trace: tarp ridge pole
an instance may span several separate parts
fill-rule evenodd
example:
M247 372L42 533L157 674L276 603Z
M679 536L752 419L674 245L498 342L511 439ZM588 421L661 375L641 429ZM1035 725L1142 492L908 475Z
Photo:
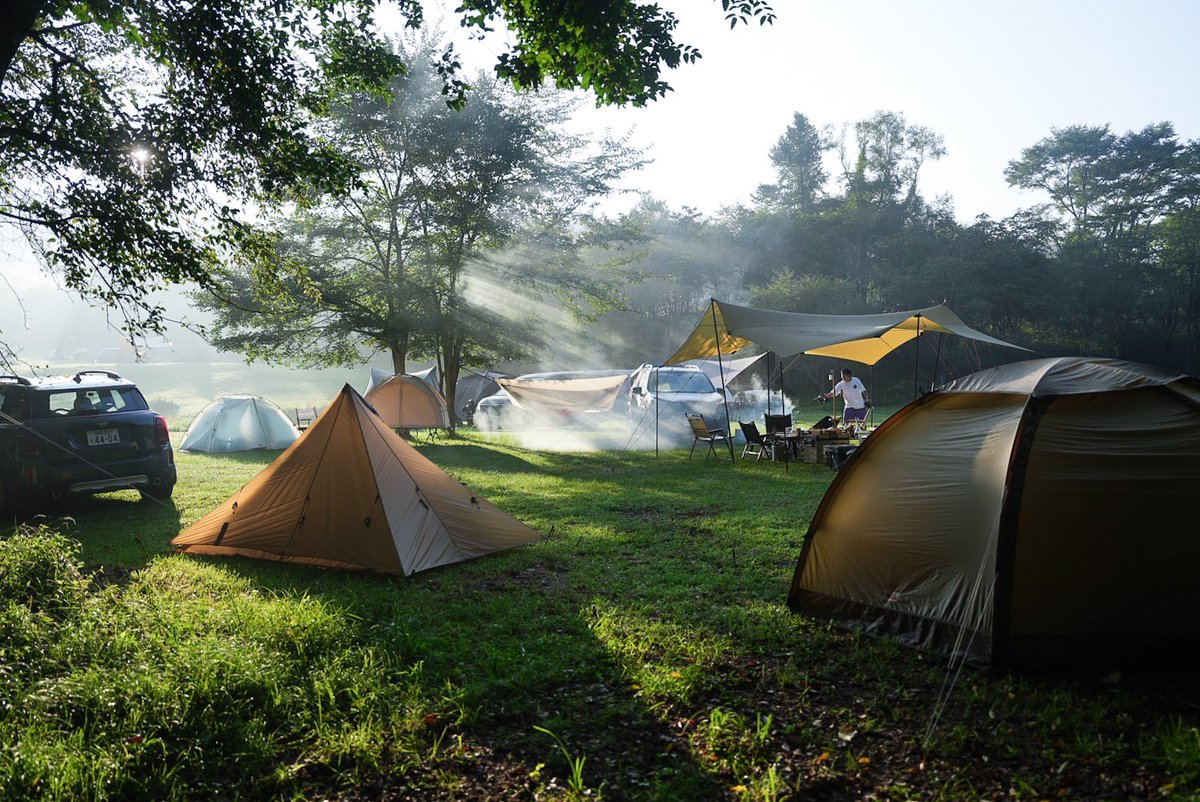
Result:
M935 358L931 372L931 376L930 389L932 390L936 384L936 374L940 363L943 345L945 336L945 332L939 333L938 347L935 354Z
M655 397L655 450L656 460L659 456L659 400L660 396L659 389L659 367L655 366L653 372L653 382Z
M721 393L726 415L725 437L731 457L731 463L735 463L732 440L730 436L731 424L728 402L728 395L725 385L721 350L720 345L720 336L717 326L717 303L715 298L710 298L710 302L713 319L713 325L721 387Z

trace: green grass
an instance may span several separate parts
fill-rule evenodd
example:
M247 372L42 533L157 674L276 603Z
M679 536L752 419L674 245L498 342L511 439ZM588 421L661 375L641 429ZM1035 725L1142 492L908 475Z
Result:
M544 453L520 448L512 438L471 435L422 446L423 453L484 496L546 535L533 546L400 580L241 560L200 559L168 553L168 540L268 465L275 453L227 455L178 454L180 480L172 505L139 500L131 493L103 496L70 509L73 520L49 522L62 536L21 530L0 544L0 799L174 799L479 798L698 800L1052 798L1190 798L1200 792L1200 714L1195 683L1179 676L961 677L929 742L923 740L947 672L939 660L788 613L783 602L809 519L833 474L822 467L687 459L686 453Z

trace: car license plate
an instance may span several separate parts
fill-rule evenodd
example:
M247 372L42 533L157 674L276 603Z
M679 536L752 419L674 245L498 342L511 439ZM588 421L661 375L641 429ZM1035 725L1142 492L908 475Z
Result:
M94 446L112 444L120 442L119 430L89 430L87 433L88 446Z

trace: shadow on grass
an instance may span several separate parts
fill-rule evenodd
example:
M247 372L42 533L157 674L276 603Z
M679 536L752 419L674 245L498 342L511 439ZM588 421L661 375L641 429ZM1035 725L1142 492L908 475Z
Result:
M225 452L179 451L180 455L225 460L231 462L250 465L257 464L265 466L271 463L283 452L279 449L257 449L247 451Z
M495 470L522 471L536 470L537 466L532 462L518 455L510 452L517 449L500 451L480 446L454 442L448 443L416 444L417 451L447 471L457 468L485 468Z
M807 516L829 473L782 472L782 466L705 463L674 454L648 465L643 455L529 454L529 458L466 444L422 447L439 465L525 473L530 484L506 491L506 508L553 535L533 546L397 580L240 560L210 560L275 595L320 599L357 627L359 641L406 665L419 665L431 701L453 690L469 714L441 739L446 744L461 736L464 751L448 762L423 758L415 768L380 782L430 788L450 782L510 799L553 781L560 790L571 781L567 757L543 727L558 736L572 759L584 758L582 783L614 799L712 799L737 797L728 788L753 769L697 747L693 734L743 653L754 648L758 631L765 608L778 617ZM762 503L745 504L748 493L762 496Z
M179 529L180 514L173 501L142 497L135 491L120 491L92 496L85 496L64 501L43 504L20 512L7 518L0 534L8 534L18 525L36 526L44 525L82 539L88 563L106 562L99 555L86 553L93 548L113 554L112 561L127 562L117 553L134 555L132 562L141 565L157 553L164 551L166 543ZM131 548L121 547L120 542L131 544Z
M542 544L404 578L386 578L240 560L211 560L263 589L282 596L316 598L358 623L361 642L385 652L405 665L420 664L431 707L452 688L468 714L462 723L437 722L443 744L462 743L458 751L377 780L381 788L457 790L453 798L522 798L540 789L566 789L572 780L568 759L552 737L534 728L543 727L559 737L571 759L583 759L582 784L611 798L713 799L722 797L722 779L706 771L681 737L641 699L622 662L594 635L591 580L576 576L555 544Z
M81 544L83 561L88 565L118 566L131 570L143 567L152 559L169 551L168 543L180 529L180 512L172 500L142 499L133 490L78 499L45 518L51 523L64 522L64 526L53 526L69 536L77 538Z

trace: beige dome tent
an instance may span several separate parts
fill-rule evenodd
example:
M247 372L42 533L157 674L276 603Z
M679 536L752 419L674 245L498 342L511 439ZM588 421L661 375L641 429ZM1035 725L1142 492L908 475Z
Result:
M217 398L208 404L191 423L180 445L180 450L221 453L260 449L284 449L291 445L301 434L285 412L271 401L255 395L241 394Z
M388 426L398 429L417 429L450 428L450 421L447 403L441 394L424 380L408 374L396 374L373 386L365 395L365 399L376 411Z
M787 600L792 609L830 618L931 651L992 667L1061 665L1100 661L1145 663L1195 650L1200 643L1200 539L1197 535L1195 497L1200 488L1200 380L1133 363L1104 359L1058 358L1005 365L960 379L898 411L865 441L834 480L814 515Z
M347 385L336 399L288 450L224 503L171 541L180 552L211 555L236 555L330 567L405 575L537 541L539 534L482 499L424 457L388 428Z

